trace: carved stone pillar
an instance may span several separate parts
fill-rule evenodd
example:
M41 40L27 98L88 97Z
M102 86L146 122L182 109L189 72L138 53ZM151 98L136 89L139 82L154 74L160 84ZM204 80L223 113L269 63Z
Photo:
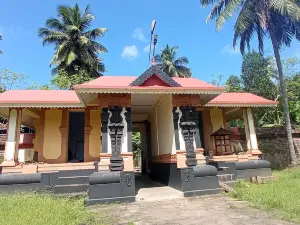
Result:
M194 136L196 132L195 128L197 124L193 121L192 114L195 111L196 107L190 106L181 106L180 108L182 112L182 116L180 119L180 125L182 132L183 137L184 137L186 152L186 165L189 166L196 166L197 164L196 156L194 146Z
M101 117L101 132L102 136L101 145L101 153L107 153L108 151L108 144L107 146L108 138L107 134L108 132L108 127L109 115L108 108L102 108Z
M128 145L127 148L127 152L132 152L132 120L131 111L131 107L127 107L126 110L125 114L125 118L127 123L127 141Z
M172 109L173 115L173 122L174 128L175 142L176 150L180 150L180 142L179 137L178 124L179 116L179 112L175 111L177 110L177 107L173 107L173 111Z
M110 111L112 114L110 118L110 122L108 126L110 131L109 134L110 134L111 142L112 156L110 160L110 166L109 166L111 171L123 171L124 167L123 159L121 156L121 148L123 132L124 127L123 120L122 115L121 117L122 107L116 106L115 106L110 108Z

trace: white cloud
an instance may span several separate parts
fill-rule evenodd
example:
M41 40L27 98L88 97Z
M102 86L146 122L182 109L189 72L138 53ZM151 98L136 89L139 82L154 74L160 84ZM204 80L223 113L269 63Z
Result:
M147 40L144 35L143 33L143 29L141 28L135 28L135 29L132 35L133 38L139 40L143 42L147 42Z
M224 53L230 54L231 55L239 54L240 52L238 48L235 48L235 49L231 46L229 44L225 46L224 47L221 52Z
M143 48L143 52L149 53L150 51L150 44L148 44ZM153 44L152 47L153 49Z
M123 49L123 53L122 51L121 57L124 58L132 60L134 60L138 55L139 54L138 51L137 47L134 45L130 45L132 46L125 46Z

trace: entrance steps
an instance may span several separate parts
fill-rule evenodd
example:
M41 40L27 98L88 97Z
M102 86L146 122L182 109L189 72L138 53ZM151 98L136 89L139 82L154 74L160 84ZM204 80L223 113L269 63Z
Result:
M182 192L168 186L166 186L149 178L148 176L139 176L137 177L136 178L136 201L155 201L166 200L170 199L183 198L183 194Z
M227 166L223 164L217 168L217 173L218 181L227 185L230 187L234 187L234 186L236 183L236 178L235 174L232 173L232 168L228 167ZM226 191L224 188L223 189Z
M57 179L56 184L53 188L53 193L56 194L78 193L87 192L89 184L89 177L93 172L94 174L94 170L90 169L85 169L87 170L70 170L60 171L59 170Z

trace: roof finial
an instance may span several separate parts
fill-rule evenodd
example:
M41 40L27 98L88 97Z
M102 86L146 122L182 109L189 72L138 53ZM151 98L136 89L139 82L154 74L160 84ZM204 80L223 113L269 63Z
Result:
M155 57L152 57L152 65L156 65Z

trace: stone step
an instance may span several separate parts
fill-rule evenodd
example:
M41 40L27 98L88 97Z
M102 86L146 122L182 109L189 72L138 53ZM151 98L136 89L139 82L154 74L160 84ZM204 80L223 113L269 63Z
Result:
M75 176L71 177L58 177L57 182L56 180L56 185L63 185L80 184L88 184L89 182L89 176Z
M58 172L58 177L72 177L85 176L89 176L95 172L95 171L90 169L88 170L63 170Z
M224 183L230 187L234 188L235 185L237 181L233 180L235 181L227 181L222 183Z
M57 185L53 187L53 193L56 194L71 193L82 192L86 192L88 190L88 186L90 186L87 184L75 184L71 185Z
M217 176L219 181L224 182L230 181L234 181L235 179L235 175L233 174L218 174Z

